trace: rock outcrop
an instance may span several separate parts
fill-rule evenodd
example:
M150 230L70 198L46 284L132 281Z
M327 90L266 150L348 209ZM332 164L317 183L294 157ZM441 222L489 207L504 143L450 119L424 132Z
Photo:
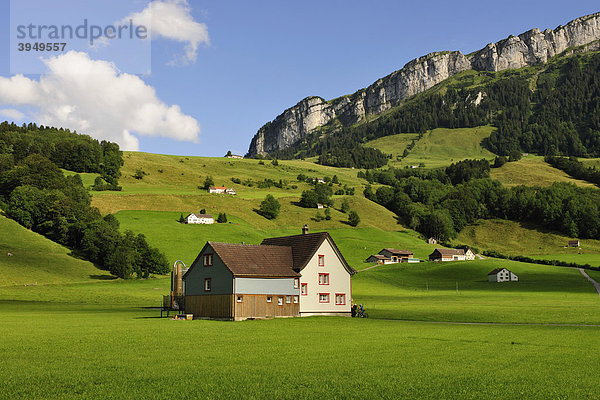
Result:
M458 51L437 52L412 60L401 69L375 82L367 88L350 95L327 101L322 98L313 96L304 99L294 106L286 110L273 121L262 126L251 141L248 155L265 154L284 149L336 118L347 124L358 122L367 114L378 114L401 103L405 99L428 89L456 74L470 69L490 71L520 68L546 62L552 57L574 47L585 46L584 50L598 49L600 41L600 12L576 19L564 26L560 26L553 30L545 30L533 29L518 36L513 36L495 43L490 43L482 49L467 56Z

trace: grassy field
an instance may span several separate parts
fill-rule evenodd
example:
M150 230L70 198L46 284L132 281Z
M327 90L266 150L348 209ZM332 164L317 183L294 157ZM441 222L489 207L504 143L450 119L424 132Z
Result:
M73 282L89 281L91 279L105 279L110 278L110 274L96 268L92 263L75 258L71 255L69 250L45 238L22 227L12 220L0 215L0 286L15 285L40 285ZM9 252L13 256L8 256Z
M63 173L66 176L78 175L81 177L82 181L84 187L87 188L93 185L95 181L96 177L100 176L100 174L94 173L80 173L66 170L62 169Z
M485 260L444 264L386 265L362 272L353 278L353 298L367 306L371 319L320 317L239 322L179 321L158 318L158 311L142 308L155 305L168 287L168 278L143 281L118 281L26 287L0 287L0 351L7 362L0 363L0 391L5 398L295 398L302 396L333 398L508 398L594 398L598 383L594 373L570 373L574 371L594 371L599 365L592 349L600 345L599 326L511 325L462 325L456 321L482 321L506 323L600 323L599 299L588 282L575 270ZM519 283L493 284L485 281L488 270L505 264L522 278ZM433 323L405 320L448 321L450 323Z
M425 168L434 168L447 166L454 162L470 158L481 159L492 159L496 156L481 146L481 141L490 135L495 128L489 126L473 128L448 129L442 128L435 129L425 134L422 139L418 141L407 157L400 162L396 161L395 155L391 160L390 164L396 167L425 164ZM379 139L366 143L365 146L377 148L386 153L401 154L415 135L409 134L400 134Z
M564 182L573 183L581 187L585 187L596 188L596 186L585 181L574 179L564 172L551 166L543 161L543 157L537 156L527 156L516 162L507 163L499 168L493 168L490 174L492 179L498 180L505 186L509 187L521 185L530 186L539 186L544 187L552 185L555 182Z
M150 244L157 247L166 254L170 262L180 259L188 265L193 261L206 241L231 242L257 244L267 237L300 234L300 224L293 228L278 227L274 224L258 230L254 225L243 219L235 217L230 218L231 223L207 225L187 225L176 222L181 213L175 212L135 211L121 211L115 214L123 230L127 229L145 234ZM351 265L358 270L371 265L363 262L367 257L378 252L384 247L407 248L415 252L415 256L424 259L432 252L435 246L429 245L413 231L403 229L396 226L396 231L389 231L374 227L353 228L336 220L336 213L333 221L309 222L311 231L327 230L332 236Z

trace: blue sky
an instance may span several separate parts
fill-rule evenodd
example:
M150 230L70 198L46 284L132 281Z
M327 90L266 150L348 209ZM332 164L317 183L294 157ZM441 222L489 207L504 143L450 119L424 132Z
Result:
M59 109L37 102L20 101L15 94L0 96L0 119L7 119L6 114L20 117L19 124L38 118L47 121L73 123L78 132L119 139L121 130L128 130L124 142L143 151L168 154L221 156L228 150L244 154L257 129L306 96L317 95L328 99L351 93L396 70L412 59L433 51L460 50L465 54L513 34L518 34L534 27L552 29L577 17L600 11L597 1L560 2L544 1L463 1L459 2L437 1L420 2L384 1L363 2L330 0L294 2L272 1L180 1L176 4L187 9L197 28L203 23L210 41L199 40L195 56L178 63L172 61L185 58L187 42L164 35L152 39L151 73L138 76L140 81L123 89L134 91L125 103L113 108L103 109L105 103L119 97L121 89L111 93L105 88L118 79L119 71L102 83L91 78L89 87L79 84L70 88L66 95L73 104L65 104ZM148 1L130 0L125 6L101 7L69 7L67 1L53 2L54 10L78 22L86 10L103 21L118 21L133 13L139 13L148 5ZM10 32L9 0L0 0L0 89L11 77L9 58ZM55 70L79 63L88 66L99 60L115 62L117 68L124 69L117 60L90 50L88 58L81 55L52 64ZM65 106L88 112L79 118L62 118ZM26 75L26 85L36 85L43 75ZM144 96L149 96L146 113L138 113L135 108L146 101ZM117 116L121 111L137 115L137 119ZM40 2L39 14L47 12L42 9L47 2ZM55 86L47 94L63 88ZM115 120L105 124L112 114ZM141 127L146 120L150 126Z

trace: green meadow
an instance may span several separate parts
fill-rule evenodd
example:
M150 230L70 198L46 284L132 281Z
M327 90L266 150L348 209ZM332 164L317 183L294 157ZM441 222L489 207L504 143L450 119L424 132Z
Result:
M424 164L426 168L444 167L456 162L466 159L492 159L496 156L481 146L481 141L490 135L495 128L489 126L453 129L439 128L425 133L422 139L416 141L416 145L402 161L397 161L396 157L402 154L414 138L419 139L417 134L399 134L386 137L367 142L364 146L376 148L386 153L393 155L390 165L397 167L401 167Z

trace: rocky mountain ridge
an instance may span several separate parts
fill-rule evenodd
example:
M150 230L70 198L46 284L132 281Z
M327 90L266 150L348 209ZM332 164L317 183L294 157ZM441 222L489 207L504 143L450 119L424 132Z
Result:
M536 28L516 36L511 36L498 42L489 44L482 49L465 56L459 51L434 52L411 61L401 69L352 94L328 101L316 96L307 97L294 106L286 110L275 119L261 127L252 140L248 153L249 156L262 155L287 148L302 138L336 118L348 125L357 122L367 115L381 113L399 104L404 100L428 89L456 74L471 69L482 71L495 71L520 68L546 62L551 58L571 48L584 46L584 50L595 50L600 48L600 12L573 20L566 25L542 31Z

